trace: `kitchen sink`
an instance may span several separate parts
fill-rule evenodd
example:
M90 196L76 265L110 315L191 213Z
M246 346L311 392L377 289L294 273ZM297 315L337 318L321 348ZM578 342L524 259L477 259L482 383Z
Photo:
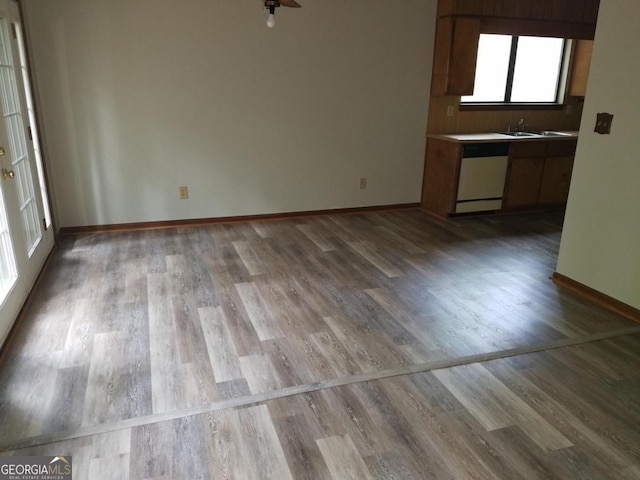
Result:
M537 135L544 136L551 136L549 137L556 136L570 136L570 134L561 132L553 131L542 131L540 132L536 132Z
M538 136L549 137L554 137L571 136L571 134L562 132L552 131L544 130L546 131L531 132L533 131L519 131L497 132L497 133L502 135L506 135L514 137L534 137Z
M510 131L508 132L498 132L499 134L517 137L521 137L536 136L537 134L532 132L518 131Z

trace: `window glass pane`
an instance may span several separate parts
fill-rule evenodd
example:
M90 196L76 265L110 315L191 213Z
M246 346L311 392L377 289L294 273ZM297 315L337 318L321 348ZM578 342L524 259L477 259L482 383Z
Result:
M479 42L474 93L472 96L462 96L461 102L503 102L505 94L511 47L512 36L508 35L480 34Z
M15 32L17 37L18 47L23 83L30 129L31 129L32 143L34 154L34 158L37 170L40 188L40 195L43 203L45 224L48 229L52 222L45 178L43 162L42 156L40 150L40 142L38 136L38 127L36 122L34 102L33 101L27 62L25 45L21 25L15 22Z
M520 37L518 42L511 102L556 102L558 82L564 43L563 39L557 38L531 37Z

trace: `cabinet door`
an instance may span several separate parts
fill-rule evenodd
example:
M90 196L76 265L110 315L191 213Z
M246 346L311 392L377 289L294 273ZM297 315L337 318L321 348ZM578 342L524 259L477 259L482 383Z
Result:
M544 157L522 157L520 158L511 158L506 189L505 208L537 205L544 168Z
M425 159L425 166L423 182L422 207L426 210L445 217L455 211L455 198L458 181L461 150L460 144L453 142L430 138L427 143Z
M473 93L478 45L480 33L480 18L465 18L447 17L437 19L431 90L433 96L456 95L469 95Z
M476 68L478 48L481 24L480 20L476 18L457 18L454 23L453 28L453 35L446 93L449 95L472 95L474 90Z
M544 171L542 177L539 199L539 204L559 204L566 203L569 191L574 158L573 156L568 156L564 157L549 157L545 160Z
M445 18L439 18L436 23L436 29L434 49L434 55L432 72L431 93L435 96L444 96L446 91L452 33L453 31L453 17L447 17Z
M584 97L586 93L587 83L590 68L593 45L593 40L575 40L569 86L569 95L574 96Z

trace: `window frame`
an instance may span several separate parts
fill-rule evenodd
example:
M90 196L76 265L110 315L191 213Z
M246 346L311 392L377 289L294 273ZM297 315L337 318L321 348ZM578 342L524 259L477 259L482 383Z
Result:
M489 109L522 110L559 110L564 108L562 90L566 82L567 67L569 63L568 54L571 49L571 40L566 38L562 38L563 42L561 56L561 60L558 69L558 78L556 87L555 100L547 102L510 102L513 86L513 81L515 73L515 66L517 55L517 47L520 37L531 36L544 37L537 35L501 34L507 36L511 36L511 46L504 97L504 101L462 101L462 95L459 105L459 110L485 110Z

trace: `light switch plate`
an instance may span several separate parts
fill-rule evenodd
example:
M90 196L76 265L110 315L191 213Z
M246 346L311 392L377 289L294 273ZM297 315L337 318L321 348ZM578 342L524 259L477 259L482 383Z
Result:
M596 123L594 130L596 133L603 134L611 134L611 126L613 118L613 114L605 113L598 113Z

